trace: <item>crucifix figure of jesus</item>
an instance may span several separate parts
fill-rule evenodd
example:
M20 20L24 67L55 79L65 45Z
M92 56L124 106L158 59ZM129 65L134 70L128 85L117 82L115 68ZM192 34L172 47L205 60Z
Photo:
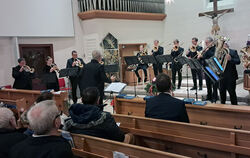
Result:
M220 32L220 28L218 22L218 21L220 17L227 13L235 11L234 10L234 8L226 9L222 10L218 10L218 0L213 0L213 11L201 13L199 13L199 17L205 16L212 19L213 24L212 27L211 34L215 36L218 35L219 30Z

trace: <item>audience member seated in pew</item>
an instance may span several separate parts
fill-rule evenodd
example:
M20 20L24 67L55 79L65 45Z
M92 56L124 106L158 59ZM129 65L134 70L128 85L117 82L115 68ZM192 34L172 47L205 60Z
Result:
M98 89L94 87L90 87L85 89L82 94L82 100L83 104L75 104L71 106L69 110L70 118L66 120L65 119L65 124L64 129L72 133L83 134L102 138L107 139L123 142L125 138L124 134L117 125L113 117L110 113L102 111L98 106L99 98L100 100L100 95Z
M16 130L17 126L16 122L16 118L15 118L13 113L10 109L6 108L0 108L0 158L7 158L8 156L9 151L11 148L13 146L19 142L25 139L27 137L20 131Z
M30 137L12 147L11 151L9 152L10 158L19 158L20 156L23 158L43 158L47 157L54 158L72 158L73 156L70 144L59 134L58 129L61 124L60 116L61 114L58 109L54 101L50 100L46 100L38 103L31 108L28 112L27 116L30 127L35 133Z
M28 128L24 131L24 134L28 136L32 136L34 132L30 129L29 123L27 118L27 114L29 110L31 107L28 109L23 110L25 111L21 111L22 115L21 113L21 117L19 121L21 122L20 124L25 126L26 127ZM44 92L37 98L35 103L37 103L47 100L53 100L53 94L50 92Z
M174 121L185 122L189 123L189 117L188 117L184 101L182 101L171 96L171 81L169 76L168 75L161 73L163 74L159 74L156 78L156 85L157 89L160 93L159 95L152 98L146 100L146 102L145 117L168 120Z

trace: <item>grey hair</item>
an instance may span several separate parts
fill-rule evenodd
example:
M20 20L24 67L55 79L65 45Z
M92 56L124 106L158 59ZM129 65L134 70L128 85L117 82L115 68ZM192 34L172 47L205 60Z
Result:
M92 58L96 60L99 60L101 57L101 52L97 50L94 50L92 53Z
M38 103L29 110L27 116L28 121L31 128L34 132L34 134L40 135L44 135L50 132L54 127L54 121L56 117L59 113L59 111L55 103L55 101L51 100L47 100Z
M208 37L205 39L209 42L213 42L213 38L212 37Z
M176 39L172 42L175 43L179 43L179 41L180 40Z
M0 109L0 128L9 128L10 126L10 122L13 117L14 119L14 114L10 109L3 107L1 108Z

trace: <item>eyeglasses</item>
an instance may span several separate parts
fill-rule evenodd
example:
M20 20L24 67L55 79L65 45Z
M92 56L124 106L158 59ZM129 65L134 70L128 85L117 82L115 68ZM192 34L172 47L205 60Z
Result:
M63 113L61 110L59 114L55 116L55 120L56 119L62 115Z

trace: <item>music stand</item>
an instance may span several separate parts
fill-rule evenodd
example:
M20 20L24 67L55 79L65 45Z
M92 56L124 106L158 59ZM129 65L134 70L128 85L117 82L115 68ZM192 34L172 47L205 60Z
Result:
M119 65L117 64L114 64L110 65L104 65L104 69L105 73L110 73L119 72Z
M157 57L156 55L156 60L160 63L162 64L165 63L173 62L173 59L171 55L158 55Z
M66 69L61 69L59 72L59 77L76 77L78 74L78 68L64 68Z
M133 65L138 65L139 64L139 60L138 60L137 56L128 56L124 57L125 61L128 66ZM135 77L135 73L133 73L134 83L134 89L135 97L137 97L136 90L136 84ZM133 72L136 70L134 69L131 71Z
M59 71L59 75L60 79L62 77L67 77L69 80L69 77L74 77L78 76L78 68L64 68L66 69L62 69ZM68 96L69 101L71 97L70 96L69 88L68 90L67 88ZM69 85L69 81L68 83L68 87L71 87Z
M149 55L145 56L141 56L142 61L146 64L157 64L157 62L156 58L152 55ZM151 75L149 70L149 80L151 83Z
M148 55L146 56L141 56L142 61L146 64L157 64L156 58L152 55Z

